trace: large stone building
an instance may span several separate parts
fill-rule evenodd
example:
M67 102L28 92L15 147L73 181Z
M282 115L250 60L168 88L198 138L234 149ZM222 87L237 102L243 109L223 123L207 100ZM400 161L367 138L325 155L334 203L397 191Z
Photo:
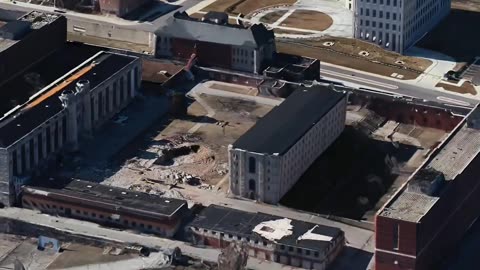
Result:
M386 204L377 214L375 224L375 270L382 270L417 270L440 269L438 265L447 256L452 254L457 245L471 225L478 218L480 211L480 183L479 179L480 167L480 108L477 107L454 129L450 135L433 150L428 158L424 163Z
M103 225L126 228L158 235L165 237L172 237L180 227L183 218L189 214L187 201L170 198L165 198L140 192L78 180L68 181L64 179L55 179L48 181L44 181L37 186L23 186L22 191L22 207L38 210L44 213L95 222Z
M253 73L260 73L268 64L271 61L276 50L274 34L272 30L268 30L263 24L257 24L247 27L236 25L228 24L228 20L214 19L210 16L203 20L198 20L190 17L185 13L176 12L165 25L156 31L157 41L156 55L160 57L170 57L184 59L188 59L195 53L199 65L224 68Z
M188 232L192 234L194 244L206 245L218 248L225 248L233 242L243 242L247 244L249 256L293 266L308 269L325 270L335 259L345 245L344 233L340 229L271 215L262 213L253 213L241 211L214 205L211 205L204 210L187 226Z
M422 1L416 0L355 0L354 9L355 7L354 32L355 38L368 41L377 44L386 49L400 53L402 53L413 45L440 22L443 18L449 14L451 4L451 0L426 0Z
M325 86L314 86L310 88L300 88L293 93L281 104L274 108L233 144L229 146L230 186L231 192L236 195L274 204L278 202L286 192L290 189L313 162L340 134L344 129L346 114L346 93L338 92Z
M81 46L74 44L66 45L62 48L41 61L29 67L23 72L14 77L0 87L3 98L0 102L0 140L0 203L5 206L14 204L21 185L28 182L32 175L55 164L56 156L65 151L76 151L82 134L89 135L128 104L140 86L141 74L141 63L139 58L99 51L95 48Z

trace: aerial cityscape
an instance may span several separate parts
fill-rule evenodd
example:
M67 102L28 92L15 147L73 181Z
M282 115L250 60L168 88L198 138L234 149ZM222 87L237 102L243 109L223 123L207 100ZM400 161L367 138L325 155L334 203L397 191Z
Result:
M479 270L475 256L480 247L480 49L480 41L474 27L480 26L480 0L0 0L0 269L28 270L45 269L88 270L92 269L233 270Z

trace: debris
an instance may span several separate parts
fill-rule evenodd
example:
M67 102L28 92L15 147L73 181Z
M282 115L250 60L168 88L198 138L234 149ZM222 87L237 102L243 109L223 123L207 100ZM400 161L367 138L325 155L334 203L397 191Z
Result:
M222 249L221 253L218 258L218 270L242 270L246 268L248 257L248 250L247 246L245 242L232 242L228 247Z

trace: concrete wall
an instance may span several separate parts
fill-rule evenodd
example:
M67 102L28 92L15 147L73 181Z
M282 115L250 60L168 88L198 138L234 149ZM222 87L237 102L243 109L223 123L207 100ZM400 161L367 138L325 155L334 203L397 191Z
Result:
M12 204L10 196L11 192L10 193L11 186L10 181L11 175L9 161L9 155L7 149L4 148L0 148L0 204L3 206L8 206Z
M117 25L110 24L102 22L88 21L81 20L69 17L67 25L67 31L74 34L88 37L88 36L116 41L145 45L150 48L151 52L155 52L156 41L156 37L154 33L146 31L135 29L131 29Z

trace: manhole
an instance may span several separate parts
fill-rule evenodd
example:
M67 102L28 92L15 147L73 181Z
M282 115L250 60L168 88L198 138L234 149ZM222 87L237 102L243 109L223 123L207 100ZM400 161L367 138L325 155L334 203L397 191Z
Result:
M405 63L405 62L401 60L397 60L396 62L395 60L395 64L404 65Z
M323 45L329 47L334 45L336 43L329 41L328 42L324 42Z
M359 54L360 56L364 56L365 57L369 56L369 52L365 51L360 51Z

